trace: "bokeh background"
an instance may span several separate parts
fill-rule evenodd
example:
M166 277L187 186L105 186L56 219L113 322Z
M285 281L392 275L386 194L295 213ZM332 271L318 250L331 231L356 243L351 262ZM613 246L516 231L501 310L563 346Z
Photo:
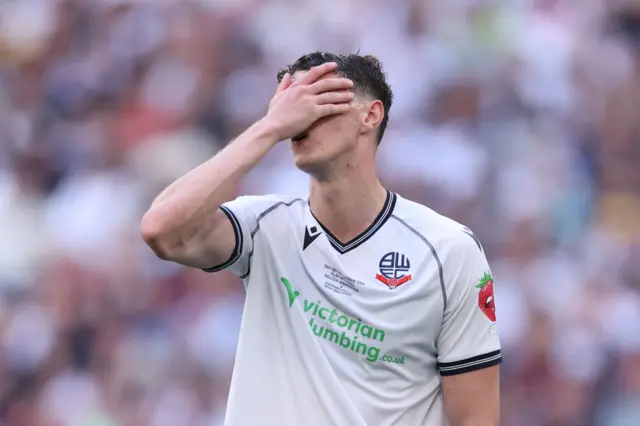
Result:
M640 426L640 1L574 0L148 0L0 0L0 426L221 426L243 305L243 285L229 273L207 274L157 260L141 241L138 222L156 194L177 177L207 159L264 112L275 86L277 69L312 50L373 53L383 61L396 96L389 128L379 152L379 169L386 185L404 196L423 203L470 226L482 239L497 281L497 308L505 357L502 372L503 426ZM293 167L287 143L281 144L243 181L238 193L305 195L308 178Z

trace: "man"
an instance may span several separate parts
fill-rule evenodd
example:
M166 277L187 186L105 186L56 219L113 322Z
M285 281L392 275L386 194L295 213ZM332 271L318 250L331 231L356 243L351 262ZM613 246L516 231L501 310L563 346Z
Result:
M279 85L266 115L214 157L173 184L156 199L142 222L142 236L160 258L213 272L229 268L244 280L247 294L226 418L226 426L276 425L280 426L443 425L445 415L452 426L497 426L499 412L498 367L502 357L495 327L492 277L479 241L466 227L384 189L375 173L375 152L387 124L392 95L379 61L371 56L314 53L302 57L278 75ZM246 196L224 203L240 179L279 141L291 139L296 166L311 176L310 197L306 200L277 196Z

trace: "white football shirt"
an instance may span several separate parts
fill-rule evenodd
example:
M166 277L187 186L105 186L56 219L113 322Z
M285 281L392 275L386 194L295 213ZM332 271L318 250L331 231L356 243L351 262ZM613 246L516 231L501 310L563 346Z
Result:
M243 279L246 287L246 298L225 422L226 426L276 425L281 426L440 425L445 424L439 376L459 374L498 364L502 359L496 327L492 276L480 243L468 228L429 209L390 192L379 215L367 230L347 243L340 242L313 216L307 200L275 196L243 196L222 206L236 232L236 248L228 262L206 270L212 272L228 267Z

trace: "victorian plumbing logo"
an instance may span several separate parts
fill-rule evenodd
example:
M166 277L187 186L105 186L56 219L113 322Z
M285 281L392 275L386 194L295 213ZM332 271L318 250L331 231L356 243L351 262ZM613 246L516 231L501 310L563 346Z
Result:
M378 344L384 342L386 333L383 329L379 329L356 318L351 317L333 307L323 305L321 301L311 301L302 297L302 308L309 318L309 326L316 337L350 351L362 355L367 362L381 362L397 364L405 364L405 356L380 355L381 350ZM296 301L302 295L299 291L294 289L292 283L286 278L282 277L280 280L287 292L289 307L293 308Z

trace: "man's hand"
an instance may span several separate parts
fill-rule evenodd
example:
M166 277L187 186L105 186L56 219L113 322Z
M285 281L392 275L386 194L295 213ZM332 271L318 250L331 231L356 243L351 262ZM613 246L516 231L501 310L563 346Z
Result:
M305 131L315 122L321 118L346 112L350 109L354 94L351 90L354 82L346 78L332 77L319 80L337 69L337 63L326 63L309 70L305 75L295 82L290 74L285 74L280 83L275 94L270 103L268 113L264 119L270 124L279 140L286 140Z
M337 68L336 63L327 63L311 69L294 82L291 75L284 76L271 102L266 117L256 123L211 159L175 182L158 196L142 220L141 231L146 242L160 258L199 268L214 269L230 259L241 240L228 217L220 208L221 204L231 196L231 190L244 175L279 141L290 138L306 130L319 119L348 111L354 96L351 90L353 84L351 80L330 76Z

